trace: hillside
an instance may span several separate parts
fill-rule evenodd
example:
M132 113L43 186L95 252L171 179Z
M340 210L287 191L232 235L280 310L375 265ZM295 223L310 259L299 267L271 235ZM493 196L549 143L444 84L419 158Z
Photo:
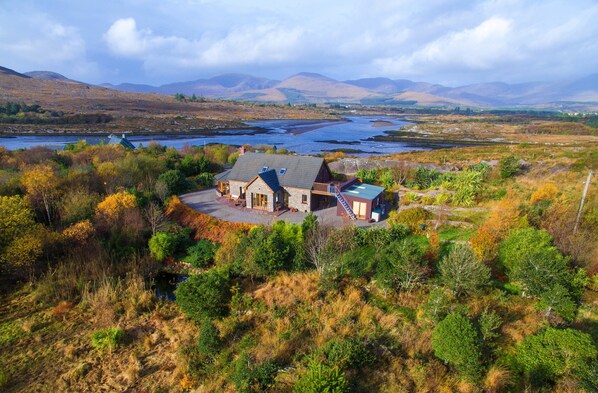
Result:
M101 115L112 118L108 123L62 124L56 119L52 120L52 128L70 132L111 132L123 130L150 132L188 132L194 129L217 129L227 127L243 127L242 121L260 119L315 119L330 118L330 115L315 108L291 108L283 106L259 105L248 103L222 102L218 101L196 102L178 101L171 95L126 92L72 81L56 74L46 72L33 73L31 77L3 67L0 71L0 102L22 102L40 105L46 113L37 117L40 123L48 122L43 118L76 115ZM16 133L48 129L44 124L21 124L20 120L7 123L5 118L0 125L0 132Z

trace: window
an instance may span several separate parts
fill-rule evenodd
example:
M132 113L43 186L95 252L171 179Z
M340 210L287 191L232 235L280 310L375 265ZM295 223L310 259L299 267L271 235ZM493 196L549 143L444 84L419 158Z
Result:
M302 195L302 204L307 204L307 195L303 194L305 195Z
M268 170L268 166L263 166L260 172L261 173L266 172Z
M287 170L287 168L281 168L279 171L279 175L283 176L283 174L284 176Z

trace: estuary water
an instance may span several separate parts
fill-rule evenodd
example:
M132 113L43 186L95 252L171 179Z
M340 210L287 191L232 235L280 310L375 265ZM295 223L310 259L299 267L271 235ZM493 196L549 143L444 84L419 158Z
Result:
M405 142L379 142L368 139L390 130L397 130L411 123L400 117L350 116L341 121L309 120L272 120L249 122L245 124L258 129L232 129L220 130L214 135L155 135L127 134L127 138L136 146L146 146L153 141L165 146L174 147L179 149L186 145L202 145L215 143L233 145L249 144L253 146L264 145L272 145L302 154L313 154L340 149L351 149L355 155L381 155L413 150L431 150L430 145ZM9 150L29 148L36 146L46 146L61 150L67 144L83 139L91 144L100 142L101 137L58 135L47 135L0 138L0 144Z

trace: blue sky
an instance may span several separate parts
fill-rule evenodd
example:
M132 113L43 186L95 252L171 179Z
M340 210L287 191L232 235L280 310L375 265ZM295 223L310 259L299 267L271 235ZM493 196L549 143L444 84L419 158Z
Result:
M568 80L598 72L598 2L594 0L543 1L511 0L458 1L454 0L271 0L102 0L0 0L0 65L22 72L34 70L53 70L74 79L92 83L125 82L156 84L197 79L232 72L282 79L300 71L317 72L340 80L375 76L426 81L454 85L494 81L514 82Z

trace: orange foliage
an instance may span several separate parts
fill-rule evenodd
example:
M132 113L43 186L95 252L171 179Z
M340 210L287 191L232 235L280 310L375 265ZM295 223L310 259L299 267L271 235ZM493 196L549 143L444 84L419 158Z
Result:
M507 233L520 225L520 218L518 209L514 200L508 198L499 202L494 209L488 220L481 225L476 233L471 239L470 245L476 256L484 262L489 262L496 258L500 241L506 237Z
M76 223L64 229L62 233L68 240L80 243L83 243L87 239L93 234L94 230L93 224L89 220L85 220Z
M183 226L191 228L194 232L194 237L196 240L203 239L222 244L227 233L229 233L241 230L247 232L254 226L246 223L235 223L221 220L195 210L182 203L178 197L174 196L171 199L166 209L166 215L171 219Z
M533 204L543 201L549 201L553 200L558 193L558 187L553 183L545 183L539 187L532 195L530 199L530 203Z
M137 205L136 197L128 192L122 191L108 196L101 202L97 205L96 212L97 215L105 219L109 222L115 222L123 214L125 210L136 207Z

